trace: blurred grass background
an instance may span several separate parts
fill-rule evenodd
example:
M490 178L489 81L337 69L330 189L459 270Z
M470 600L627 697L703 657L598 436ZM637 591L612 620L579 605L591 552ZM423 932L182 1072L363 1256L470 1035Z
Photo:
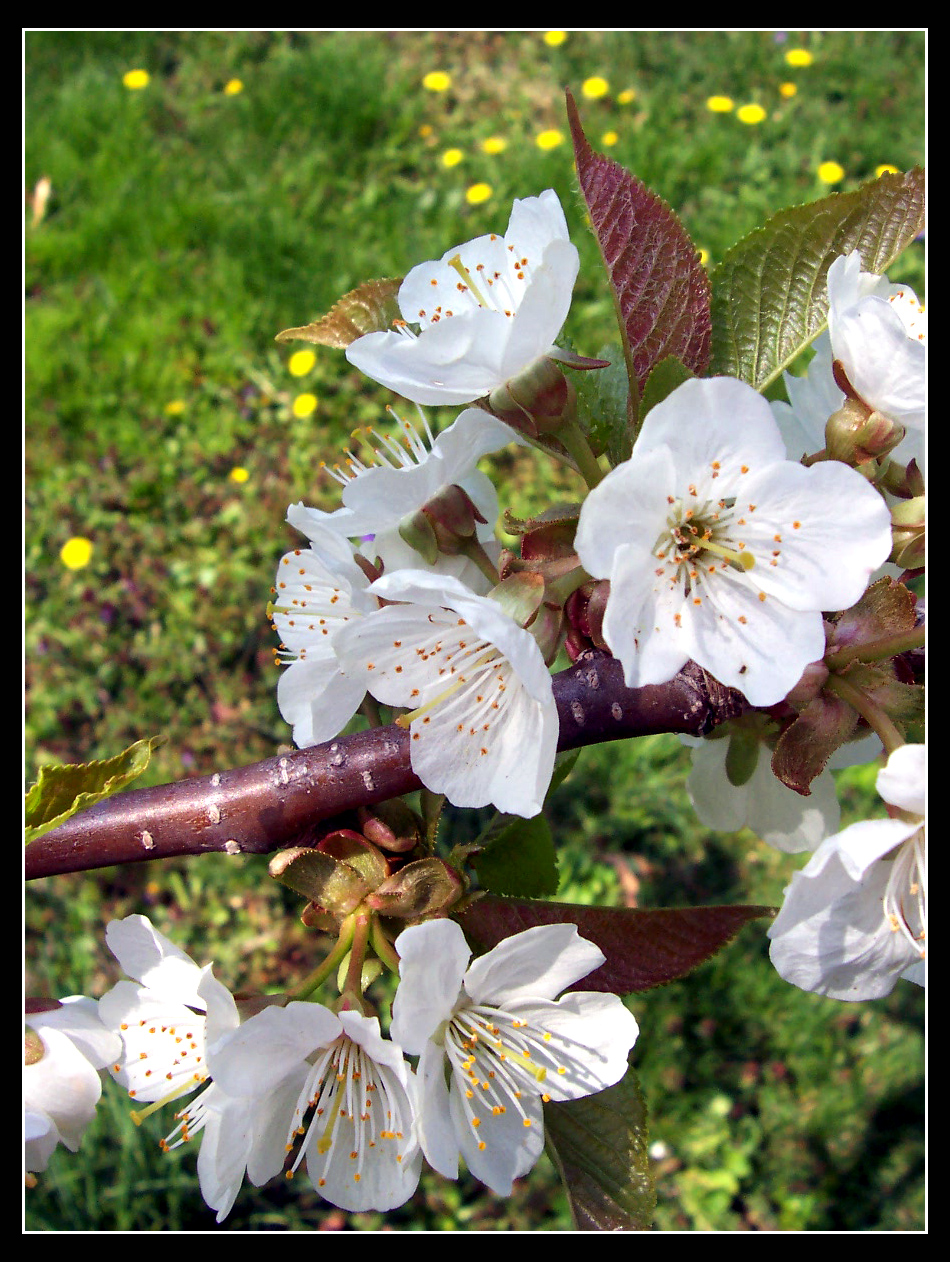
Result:
M167 735L143 784L169 781L271 756L290 740L275 706L273 639L264 611L278 557L298 541L282 518L296 499L332 508L337 488L317 467L340 458L356 425L384 425L388 393L352 371L341 353L320 349L307 370L273 335L314 318L364 279L398 275L460 241L506 226L513 198L557 190L583 262L566 331L580 352L594 355L612 336L613 305L575 186L562 89L572 88L590 142L637 174L675 208L712 268L731 244L780 208L858 186L885 163L902 170L923 161L924 32L566 32L560 43L547 32L45 32L26 33L26 767L109 756L142 736ZM666 1230L919 1230L923 1224L923 995L906 983L887 999L853 1007L796 992L773 974L762 929L748 927L732 947L682 983L630 1001L643 1030L634 1055L651 1112L659 1197L657 1227ZM188 864L146 865L32 883L26 904L28 994L101 993L118 977L101 932L110 918L141 911L236 990L278 989L310 967L316 951L288 894L272 887L262 860L207 856ZM554 802L564 900L652 905L778 901L796 863L742 834L723 838L698 826L684 791L688 755L671 736L587 751ZM193 1152L159 1153L164 1118L137 1132L118 1093L109 1089L78 1158L60 1150L26 1203L29 1229L184 1230L214 1227L196 1187ZM567 1230L570 1219L546 1158L507 1201L427 1175L412 1203L392 1215L345 1215L322 1202L304 1183L244 1189L222 1230ZM495 462L503 501L522 514L573 488L569 475L522 454ZM877 811L871 767L840 773L847 819ZM916 244L891 273L923 294L923 245ZM89 540L88 563L72 569L62 547L72 538ZM44 176L53 188L42 218L33 193ZM463 815L451 819L453 840L473 827Z

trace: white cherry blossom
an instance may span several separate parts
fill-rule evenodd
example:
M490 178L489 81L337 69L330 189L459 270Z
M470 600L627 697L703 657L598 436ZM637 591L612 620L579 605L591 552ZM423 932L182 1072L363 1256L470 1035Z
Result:
M269 612L282 641L279 659L289 663L278 681L278 704L282 717L293 726L294 741L299 748L309 747L334 738L353 716L366 693L363 684L344 675L332 646L341 627L377 608L379 603L366 592L370 579L357 562L352 544L316 519L304 520L292 507L287 519L308 535L311 547L286 554L279 564Z
M887 277L861 271L861 255L854 251L833 261L828 273L828 329L833 357L841 363L849 381L867 406L910 428L922 429L925 422L926 390L926 317L911 287L889 283Z
M394 998L392 1035L410 1055L419 1055L418 1135L427 1160L441 1175L456 1179L460 1154L473 1174L499 1195L510 1195L513 1180L530 1171L543 1149L543 1102L575 1099L601 1091L619 1081L626 1072L628 1054L639 1033L635 1019L617 996L591 992L560 993L604 963L603 953L568 924L535 927L508 938L474 962L459 925L443 918L406 929L394 943L400 958L400 981Z
M554 767L559 725L550 676L537 643L493 598L476 595L455 578L407 569L381 577L367 590L392 604L342 629L334 643L343 670L386 705L411 707L399 721L409 728L411 766L428 789L445 794L456 807L475 807L492 803L500 810L529 817L540 812Z
M191 1093L208 1081L208 1049L213 1043L238 1026L240 1018L232 995L212 974L212 965L201 967L165 937L144 916L134 915L108 923L105 941L125 972L136 981L119 981L99 1002L99 1014L105 1026L121 1035L123 1051L110 1068L114 1077L137 1103L161 1104Z
M808 468L786 459L785 446L767 402L745 383L725 377L688 380L648 413L631 458L616 468L588 495L581 510L575 545L586 571L612 583L603 628L607 644L624 665L627 687L666 683L692 658L724 684L740 689L754 706L768 706L784 699L809 664L825 652L822 612L848 608L860 598L872 573L891 550L890 514L882 498L856 471L831 460Z
M59 1143L74 1152L78 1150L84 1131L93 1118L101 1093L101 1078L98 1072L121 1053L121 1039L101 1022L96 1001L84 996L71 996L62 1000L60 1007L26 1015L26 1058L23 1083L25 1151L25 1167L28 1172L40 1172L46 1169L50 1157Z
M494 531L498 513L497 493L489 477L477 468L479 459L512 443L523 445L524 440L507 424L481 409L465 409L450 426L434 437L421 408L419 426L396 415L400 430L398 438L368 430L365 437L373 445L367 459L352 454L329 472L342 486L342 508L329 512L299 504L290 507L287 520L308 537L320 526L351 539L370 539L362 551L389 571L401 568L428 568L424 559L400 536L399 527L450 486L460 486L485 522L476 524L476 540L495 552ZM480 590L488 587L475 565L463 555L449 556L440 553L435 570L452 574Z
M687 782L687 791L699 819L710 828L731 832L747 827L767 844L789 853L814 849L824 837L836 829L840 820L840 811L833 777L827 767L812 783L810 796L802 795L791 789L775 776L771 768L771 752L764 744L760 746L753 772L742 785L732 784L725 768L730 739L680 738L692 747L692 767Z
M800 988L843 1000L875 999L889 993L900 976L923 985L926 932L926 844L925 831L926 749L922 744L897 747L877 776L877 792L894 809L892 818L859 822L824 840L803 869L793 875L781 910L769 930L771 959L782 977Z
M414 1129L413 1084L401 1048L380 1035L378 1020L354 1011L335 1013L316 1003L291 1002L284 1007L270 1007L247 1021L212 1052L212 1073L223 1094L208 1125L198 1165L206 1200L220 1211L245 1172L257 1185L279 1173L288 1160L290 1177L304 1161L315 1189L329 1202L351 1212L391 1209L404 1203L416 1190L422 1159Z
M814 342L814 354L803 377L784 372L784 379L789 402L775 400L770 404L786 445L788 457L793 460L822 451L826 444L825 429L827 420L845 404L845 395L835 380L832 366L833 358L830 335L826 331ZM914 458L922 472L925 467L925 437L922 429L908 427L904 436L888 455L904 465Z
M469 403L502 386L540 358L559 356L554 343L568 314L579 265L579 254L569 239L565 217L556 193L549 189L537 197L515 200L505 236L490 234L449 249L440 260L419 264L408 273L397 296L404 323L397 331L375 332L356 339L346 350L348 360L368 376L415 403L435 405Z

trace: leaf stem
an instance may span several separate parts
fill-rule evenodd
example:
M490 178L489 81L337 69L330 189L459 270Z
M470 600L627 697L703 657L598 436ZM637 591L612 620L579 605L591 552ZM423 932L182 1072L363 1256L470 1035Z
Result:
M867 662L891 658L903 652L923 646L925 642L925 628L921 626L905 632L885 637L879 640L842 647L829 655L826 660L828 665L835 670L856 660Z
M825 688L843 699L855 709L881 739L886 754L890 755L894 750L905 743L904 738L884 711L866 693L838 675L831 674L825 684Z

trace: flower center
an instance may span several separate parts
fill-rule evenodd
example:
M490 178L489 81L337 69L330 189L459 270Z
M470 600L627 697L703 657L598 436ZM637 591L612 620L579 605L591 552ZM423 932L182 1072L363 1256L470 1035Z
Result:
M700 587L707 578L719 570L730 568L739 572L747 572L755 566L755 559L743 540L734 538L734 497L698 503L696 489L690 486L690 501L670 497L670 509L665 529L655 544L655 556L666 564L657 572L658 576L665 572L674 583L684 582L687 594Z
M411 1118L403 1115L402 1095L393 1076L346 1035L342 1035L318 1056L298 1098L286 1145L288 1155L299 1148L286 1175L291 1178L309 1151L309 1167L317 1188L325 1187L330 1169L351 1164L353 1182L360 1183L365 1166L380 1143L395 1143L400 1150L406 1146L411 1133ZM402 1151L395 1153L396 1162L402 1162Z

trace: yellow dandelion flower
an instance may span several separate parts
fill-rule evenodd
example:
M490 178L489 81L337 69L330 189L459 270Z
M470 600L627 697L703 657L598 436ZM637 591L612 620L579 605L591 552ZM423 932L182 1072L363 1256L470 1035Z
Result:
M798 90L797 85L791 82L784 82L779 85L779 92L782 97L787 99L796 95Z
M556 147L562 143L564 138L562 132L557 129L548 129L538 134L535 138L535 142L538 147L543 150L550 150Z
M706 105L709 110L716 113L724 113L732 111L734 107L734 103L732 99L723 95L713 95L707 99Z
M543 37L545 44L551 47L556 47L564 43L567 37L567 33L562 30L550 30L545 32Z
M451 76L447 73L443 71L433 71L428 73L423 77L422 82L423 87L428 90L434 92L443 92L447 90L451 87L452 81Z
M896 174L899 173L897 167L891 164L884 163L879 165L875 168L875 177L879 178L881 176L888 173Z
M292 411L294 416L300 419L306 418L313 414L317 406L317 397L311 393L302 393L295 398L292 405Z
M450 148L443 153L441 159L442 164L447 168L451 168L459 164L463 159L463 154L461 150L457 148Z
M150 76L148 72L143 69L134 69L124 73L122 81L125 87L130 90L139 90L145 88L150 81Z
M481 148L484 153L488 155L496 155L502 153L507 147L507 142L504 138L497 136L492 136L485 139L481 144Z
M582 88L582 92L584 96L590 99L597 99L607 94L609 90L609 85L607 80L599 76L593 76L584 81Z
M624 105L631 103L636 98L636 93L634 89L631 88L621 91L616 98L619 104Z
M229 476L230 480L238 484L242 484L247 482L249 478L249 472L245 467L238 466L231 469Z
M92 541L84 537L72 537L62 547L59 554L62 562L68 569L75 570L83 568L89 564L93 548Z
M476 205L484 202L492 196L493 190L491 186L484 182L479 182L474 184L468 188L465 195L466 200L469 204Z
M833 161L827 161L820 164L817 170L817 175L820 182L829 185L837 184L844 178L845 172L841 165Z
M740 107L737 111L737 118L745 124L752 125L760 123L767 117L766 112L760 105L754 103L750 103Z
M601 143L606 147L610 147L616 144L619 138L616 131L611 130L604 133L601 138Z
M789 49L785 55L785 60L788 65L795 67L806 67L811 65L813 61L813 54L807 49L797 48L799 49Z
M179 399L175 399L168 402L165 406L164 410L167 415L172 416L177 416L183 414L186 409L186 404L184 400Z
M226 95L236 95L241 93L244 88L243 82L237 78L231 78L225 85L223 90Z
M316 361L316 355L312 350L304 349L293 353L288 362L288 370L294 377L302 377L312 370Z

